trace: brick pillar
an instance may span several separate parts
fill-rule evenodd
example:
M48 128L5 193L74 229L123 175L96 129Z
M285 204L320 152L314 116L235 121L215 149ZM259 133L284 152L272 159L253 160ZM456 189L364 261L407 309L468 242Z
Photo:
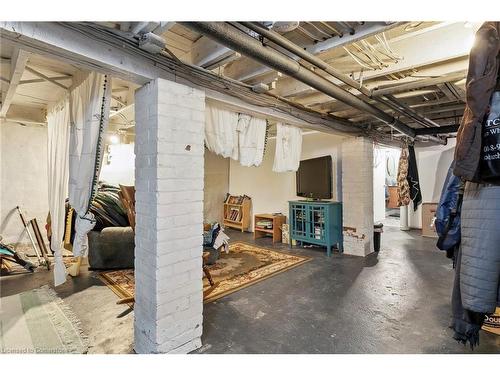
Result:
M204 162L204 141L205 97L204 92L167 80L157 79L138 89L135 96L136 140L135 146L136 216L135 247L135 352L140 353L187 353L201 346L202 322L202 254Z
M342 186L343 204L344 250L345 254L364 256L373 251L373 143L370 139L359 137L357 138L349 138L342 143Z

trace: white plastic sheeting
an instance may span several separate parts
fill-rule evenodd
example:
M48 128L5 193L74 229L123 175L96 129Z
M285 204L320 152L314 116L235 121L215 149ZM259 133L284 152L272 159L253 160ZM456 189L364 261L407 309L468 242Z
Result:
M302 132L300 128L280 123L277 123L276 147L273 168L273 172L284 172L297 171L300 163L302 144Z
M86 256L88 251L88 244L87 233L95 226L95 219L92 213L88 212L92 195L100 169L100 162L102 158L102 149L101 138L106 130L109 120L111 85L110 78L98 73L92 72L84 81L71 92L71 121L69 167L69 202L77 214L75 225L75 235L73 243L73 252L75 256Z
M65 201L68 191L68 166L70 111L69 110L69 98L67 95L64 99L50 110L47 116L48 130L48 191L49 209L51 220L51 229L52 233L51 242L51 249L54 254L54 285L58 286L66 281L66 270L62 257L65 222Z

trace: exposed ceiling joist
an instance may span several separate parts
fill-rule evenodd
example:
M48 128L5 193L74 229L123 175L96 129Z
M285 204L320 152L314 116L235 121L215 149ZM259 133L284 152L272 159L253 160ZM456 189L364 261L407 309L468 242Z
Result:
M363 71L363 81L373 80L378 78L425 67L429 67L455 59L458 61L449 64L448 71L456 71L467 67L467 57L470 47L470 41L473 36L473 30L465 28L462 23L444 23L438 27L436 25L420 30L416 33L412 33L412 42L408 43L408 38L398 37L388 41L391 48L397 55L405 57L396 64L392 64L385 68L371 71ZM310 87L290 78L279 80L275 93L281 96L288 97L292 95L302 95L310 92ZM342 70L350 64L353 65L350 56L346 56L331 62L335 67ZM424 48L420 46L434 46L439 40L443 41L443 48ZM312 102L322 102L321 98L327 99L318 93L318 98L314 98ZM436 67L436 75L441 75L443 70ZM326 62L330 62L327 58Z
M13 52L12 57L10 62L11 64L10 80L8 88L4 95L2 92L2 102L0 110L0 117L5 117L12 101L24 71L29 58L29 53L26 51L16 47Z
M193 44L191 52L192 63L196 65L210 70L234 60L238 59L241 55L224 46L221 45L204 36L203 36L194 43Z
M174 26L176 22L166 21L162 21L160 22L159 22L158 26L152 30L153 33L160 36L165 33L169 30Z
M355 28L354 34L343 34L343 37L335 36L329 39L305 47L305 50L313 54L318 54L334 48L337 48L366 38L372 35L378 34L403 24L403 22L367 22Z
M345 34L341 37L335 36L327 40L316 43L312 43L303 47L309 52L315 54L331 49L344 46L357 40L366 38L372 35L377 34L390 29L402 23L400 23L372 22L368 22L358 27L354 35ZM225 70L224 74L233 79L245 81L261 76L271 71L272 70L268 67L257 63L249 59L241 59L241 61L232 64ZM286 95L279 94L279 95L286 96Z
M125 40L125 36L117 36L119 31L108 30L100 27L80 24L67 24L44 22L11 22L1 21L0 26L0 36L3 41L23 46L26 50L43 55L50 55L83 70L91 70L112 75L121 79L142 85L153 79L162 78L205 90L207 98L220 103L229 102L240 111L244 112L251 108L260 116L264 116L305 128L334 132L347 128L345 122L330 116L302 108L266 94L255 94L248 88L214 74L212 78L224 83L225 88L220 91L190 82L198 72L195 67L184 65L185 69L190 71L190 76L186 78L174 71L179 63L169 57L148 54L140 49L131 40ZM226 88L238 86L238 90L245 93L246 100L240 99L240 95ZM265 101L269 102L266 106L250 104L258 100ZM359 127L350 127L352 134L361 134Z
M65 90L68 90L68 87L51 78L40 72L28 66L26 66L25 69L31 73L50 83L51 83L56 86Z
M433 78L427 78L408 83L386 87L377 88L372 90L373 95L376 96L394 94L405 92L412 90L423 88L440 84L442 83L459 81L465 77L467 72L464 70L461 71Z
M213 39L253 59L278 71L280 71L297 79L332 97L344 102L357 109L366 112L379 119L400 132L414 139L414 134L413 129L392 116L388 115L376 107L346 91L310 70L305 68L294 60L283 54L273 49L263 46L255 39L251 37L237 28L227 23L217 22L182 22L183 25L195 31L209 36Z
M34 79L22 80L18 83L21 85L28 84L40 83L47 82L47 80L41 78L39 79ZM51 77L50 76L51 80L58 81L63 81L72 79L72 76L68 75L64 75L62 76Z
M121 108L116 111L111 111L109 118L112 118L117 116L124 112L128 111L129 109L133 108L134 104L128 104L130 105L125 105Z

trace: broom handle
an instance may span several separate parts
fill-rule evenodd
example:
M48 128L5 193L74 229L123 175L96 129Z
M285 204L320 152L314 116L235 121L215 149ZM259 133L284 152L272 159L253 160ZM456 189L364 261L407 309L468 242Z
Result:
M17 209L21 218L23 225L29 237L33 248L37 257L39 263L41 262L41 258L38 250L36 246L33 238L29 230L29 228L25 219L21 211L19 206L16 206Z

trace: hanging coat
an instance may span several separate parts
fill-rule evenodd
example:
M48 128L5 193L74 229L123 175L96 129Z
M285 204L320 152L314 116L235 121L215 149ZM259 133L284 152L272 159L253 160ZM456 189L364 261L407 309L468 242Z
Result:
M500 218L500 186L471 183L466 183L461 215L461 232L462 238L461 243L462 259L460 279L463 307L472 311L484 313L493 313L500 304L500 232L499 228Z
M398 175L397 179L398 191L398 206L407 206L410 202L410 190L407 177L408 173L408 149L404 147L401 151L398 168Z
M466 106L457 135L457 142L455 150L455 163L454 174L468 181L481 182L479 171L481 151L482 131L482 123L490 102L491 97L496 84L500 65L500 22L485 22L477 32L474 45L470 52L468 73L466 83Z
M422 202L422 197L420 188L418 171L414 147L410 145L408 148L409 153L407 179L409 187L409 196L412 201L414 206L414 211L416 211L418 207Z

